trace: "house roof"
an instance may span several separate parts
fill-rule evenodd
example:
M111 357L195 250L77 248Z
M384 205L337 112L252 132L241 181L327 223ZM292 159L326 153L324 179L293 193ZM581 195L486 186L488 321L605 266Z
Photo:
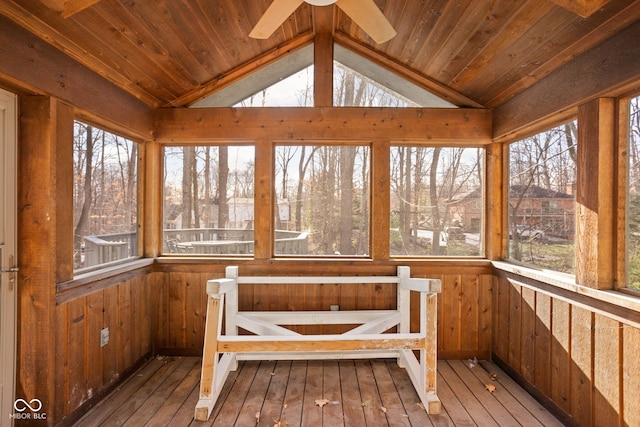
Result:
M571 199L575 197L570 194L548 189L534 185L527 186L523 185L512 185L509 189L509 198L518 198L523 196L530 199ZM482 188L477 188L459 197L454 201L459 202L476 199L482 197Z
M399 34L384 44L377 44L335 5L318 7L304 3L266 40L251 39L248 35L272 0L79 0L72 2L60 0L5 0L0 3L0 13L151 107L189 106L314 43L318 34L330 34L335 44L380 66L458 106L494 108L509 100L579 55L636 22L640 16L640 0L587 0L578 2L529 0L429 0L375 0L377 4Z

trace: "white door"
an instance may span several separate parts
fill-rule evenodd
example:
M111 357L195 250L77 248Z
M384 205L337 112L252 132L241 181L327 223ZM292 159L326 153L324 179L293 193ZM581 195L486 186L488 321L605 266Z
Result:
M14 413L15 354L16 324L16 295L15 286L17 278L17 272L13 271L16 266L16 241L17 237L16 222L17 200L16 202L17 136L16 128L17 118L16 108L17 102L16 95L0 90L0 268L1 272L0 277L0 427L5 427L13 425L13 419L10 415Z

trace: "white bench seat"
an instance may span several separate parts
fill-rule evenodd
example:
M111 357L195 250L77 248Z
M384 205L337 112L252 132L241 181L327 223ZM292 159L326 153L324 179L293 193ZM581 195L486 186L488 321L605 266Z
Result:
M395 276L239 276L237 266L227 267L225 278L207 281L208 302L199 399L195 411L195 419L202 422L208 419L230 371L237 369L237 360L350 359L373 358L397 358L399 366L405 368L427 412L431 414L440 413L441 405L436 393L437 363L437 293L441 292L441 282L436 279L411 278L409 267L399 266ZM238 311L238 286L244 284L279 285L286 284L341 284L378 283L397 284L397 310L303 311ZM336 325L340 324L359 325L342 334L302 335L282 325ZM410 291L420 292L420 332L410 332ZM255 335L238 335L239 327ZM223 311L225 316L225 333L222 334ZM394 327L397 332L387 332ZM413 354L418 350L419 356Z

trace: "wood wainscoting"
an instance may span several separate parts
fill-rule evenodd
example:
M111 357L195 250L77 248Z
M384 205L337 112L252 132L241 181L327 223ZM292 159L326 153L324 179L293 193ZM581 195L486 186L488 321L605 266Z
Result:
M410 264L413 277L433 278L442 280L442 293L438 295L438 358L443 359L490 358L492 335L492 277L486 264L475 265L462 262L453 264L423 265L416 262ZM160 296L158 311L157 347L160 354L201 356L204 337L204 323L206 315L206 280L224 277L224 265L211 272L211 265L161 264L162 275L157 277ZM341 310L396 309L396 285L372 284L337 285L333 284L289 285L284 284L268 292L267 287L258 285L242 285L239 294L240 311L296 310L329 310L331 305L339 305ZM265 268L260 262L239 264L240 273L248 275L304 275L308 274L329 275L395 275L396 264L357 265L340 262L306 262L300 265L285 262ZM344 333L349 327L341 326L322 325L315 326L298 326L295 331L305 334ZM413 332L419 329L418 294L412 295L411 308L412 315L411 322Z
M106 286L91 293L60 303L56 308L56 334L55 359L55 395L54 424L67 425L80 417L154 354L154 341L158 306L155 287L157 273L150 273L145 269L126 275L122 282ZM101 331L108 327L109 338L107 345L101 346Z
M524 385L530 393L567 416L563 419L568 425L595 426L613 425L640 426L640 407L637 403L637 393L640 388L640 359L637 354L640 347L640 314L636 311L602 301L577 293L504 272L499 272L494 279L494 327L493 358Z
M79 288L58 292L55 313L55 381L54 424L66 426L75 421L152 355L202 356L207 297L205 289L207 280L223 276L226 263L220 260L185 260L181 262L164 263L158 260L155 266L141 269L104 280L88 283ZM487 359L491 356L493 287L490 264L484 261L476 263L411 263L412 276L442 279L443 291L438 297L438 359ZM328 310L330 305L339 305L341 309L388 309L396 306L396 287L377 284L337 285L283 285L269 293L265 287L250 285L240 292L239 301L241 310ZM289 263L279 261L269 265L248 259L239 263L240 270L248 274L312 274L393 275L396 268L396 263L320 262ZM296 329L303 333L342 333L347 326L308 326ZM412 300L412 329L417 330L419 322L417 308L419 303L417 295ZM109 344L100 347L100 330L109 327Z

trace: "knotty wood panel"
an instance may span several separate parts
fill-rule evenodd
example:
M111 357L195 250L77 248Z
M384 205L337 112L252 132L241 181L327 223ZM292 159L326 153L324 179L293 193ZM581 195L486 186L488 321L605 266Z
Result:
M56 359L55 380L56 387L55 400L55 422L59 422L64 418L68 420L76 419L85 412L87 405L92 405L115 385L120 378L127 375L152 353L155 340L153 336L154 323L158 317L158 310L151 292L153 275L142 275L125 280L121 283L62 304L56 307L55 352ZM105 347L100 347L100 330L109 327L109 342Z
M640 412L637 407L635 395L640 383L640 371L637 360L637 352L640 335L640 329L624 322L624 317L618 313L608 314L604 305L594 302L592 308L583 301L577 303L569 302L563 294L556 295L547 287L542 287L533 280L523 279L516 283L499 273L494 285L494 333L493 354L498 361L505 363L520 381L535 387L530 389L566 415L566 420L582 425L637 425L640 418ZM508 340L517 340L506 345L501 342ZM521 348L518 358L514 348ZM521 321L514 321L517 316Z
M439 358L452 358L489 357L491 346L493 287L491 276L477 274L433 275L415 268L411 276L439 278L443 279L443 290L439 304ZM248 311L267 310L329 310L331 305L339 305L341 310L392 309L396 307L397 287L392 284L372 284L364 283L343 285L325 284L297 285L293 284L271 285L241 285L239 292L239 309ZM160 300L157 341L158 351L162 354L201 355L205 316L203 311L206 300L206 281L211 278L222 277L222 273L198 272L198 267L192 266L193 273L174 271L154 274ZM340 333L350 328L345 325L294 325L291 329L304 334L317 334ZM414 294L412 301L411 329L416 331L419 327L418 301ZM349 269L344 265L339 274L349 274ZM289 275L300 274L290 267ZM240 274L245 266L240 266ZM377 274L375 270L367 274Z

